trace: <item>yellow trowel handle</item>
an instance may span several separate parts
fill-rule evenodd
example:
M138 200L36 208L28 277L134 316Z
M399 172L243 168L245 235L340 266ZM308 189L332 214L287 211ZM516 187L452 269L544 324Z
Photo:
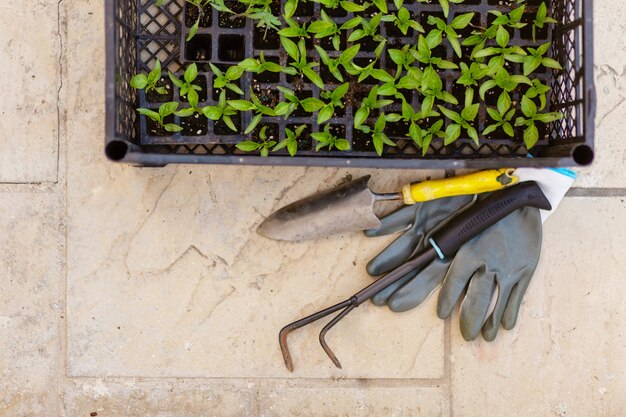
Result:
M409 205L441 198L463 195L477 194L494 191L508 187L518 183L520 179L513 175L514 169L498 169L481 171L471 174L443 179L427 181L405 185L402 189L403 200L405 204Z

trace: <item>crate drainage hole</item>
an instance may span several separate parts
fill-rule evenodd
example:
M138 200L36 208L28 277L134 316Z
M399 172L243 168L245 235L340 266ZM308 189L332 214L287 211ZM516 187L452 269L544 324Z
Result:
M211 56L211 44L212 42L211 35L205 34L196 35L196 36L186 44L186 59L192 61L210 61L212 57Z
M244 49L245 40L244 36L238 35L220 35L218 39L218 57L220 61L229 62L237 62L241 61L245 58Z

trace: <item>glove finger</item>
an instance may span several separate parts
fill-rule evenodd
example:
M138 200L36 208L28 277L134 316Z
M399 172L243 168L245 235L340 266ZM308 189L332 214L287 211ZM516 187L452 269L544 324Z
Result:
M433 293L442 283L451 262L436 259L419 273L414 279L406 283L393 293L386 303L393 312L403 312L411 309L419 305Z
M515 327L522 301L526 291L530 283L536 267L532 267L525 275L513 288L510 295L501 321L502 325L506 330L510 330Z
M471 278L480 267L479 262L475 256L464 256L464 250L462 247L453 260L443 282L438 298L437 311L438 317L444 319L449 317Z
M489 342L493 341L496 337L500 327L501 321L511 293L511 288L506 286L498 285L497 292L497 301L494 309L487 319L482 328L482 334L484 339Z
M419 207L418 205L414 205L410 206L404 206L385 216L381 220L381 226L378 228L365 230L364 234L369 237L375 237L388 235L399 231L406 230L413 222L415 218L415 214Z
M411 280L417 275L419 271L412 271L407 274L394 283L379 292L370 299L373 304L377 306L381 306L386 305L389 298L396 290Z
M396 268L405 262L411 255L418 246L422 244L423 238L423 234L416 234L409 230L396 239L379 254L368 263L366 269L368 273L373 276L378 276L388 272Z
M480 268L472 277L461 305L459 319L461 333L465 340L470 341L476 339L480 332L490 307L491 301L496 290L495 274L486 270L485 268Z

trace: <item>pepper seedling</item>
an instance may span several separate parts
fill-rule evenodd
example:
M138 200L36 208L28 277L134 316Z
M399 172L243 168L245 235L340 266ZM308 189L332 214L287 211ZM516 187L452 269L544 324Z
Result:
M523 63L523 67L524 75L527 76L534 72L539 66L543 66L547 68L558 69L559 71L562 67L560 63L553 59L548 57L543 57L548 50L551 44L550 41L536 48L528 47L528 55L523 57L518 56L516 62Z
M307 31L310 33L315 34L315 38L319 39L331 36L334 49L338 51L340 48L340 40L341 42L340 33L344 30L351 29L359 25L361 21L361 17L357 16L347 21L340 26L337 25L334 20L329 17L323 9L321 12L321 20L313 21L309 26Z
M478 86L480 84L478 82L488 75L490 69L484 64L472 62L470 66L464 63L460 63L461 73L461 77L457 80L457 84L463 85L469 88L470 87Z
M539 96L540 104L539 111L541 111L545 108L547 103L546 94L550 91L550 87L542 83L539 79L532 79L532 87L529 88L525 94L526 97L533 99Z
M449 25L443 20L432 15L428 17L427 23L437 27L430 31L426 37L426 40L431 50L440 44L444 35L452 47L458 57L461 58L462 54L461 45L458 39L459 37L456 31L457 30L463 29L469 25L475 13L474 12L457 15Z
M273 152L277 151L286 147L289 153L292 157L296 155L298 146L297 139L299 138L306 127L307 126L303 124L296 128L295 132L289 128L285 128L286 138L282 140L274 147Z
M255 114L245 130L243 134L247 134L253 131L255 127L259 124L263 116L270 116L272 117L284 115L288 109L288 103L278 103L283 105L278 106L274 109L268 106L263 105L256 95L254 93L251 87L250 92L250 97L251 101L245 100L228 100L227 102L229 106L239 111L253 111Z
M276 145L277 142L274 140L268 140L266 131L268 126L263 126L259 132L259 136L260 142L250 141L245 141L237 143L236 146L239 149L248 152L259 150L261 157L267 157L269 154L269 150Z
M175 102L168 102L164 103L159 107L158 112L145 108L138 108L137 112L145 116L158 123L160 127L161 127L168 132L179 132L183 128L173 123L165 123L165 119L169 116L174 114L178 108L179 103Z
M479 50L474 53L474 59L480 61L484 58L491 57L487 65L490 69L490 73L495 73L504 67L505 61L516 62L518 63L524 60L527 53L520 47L516 45L508 46L510 35L504 27L499 26L496 32L496 42L498 46L489 47Z
M238 131L231 117L237 114L236 110L232 107L228 105L226 98L226 90L221 90L218 101L217 106L206 106L201 110L204 115L209 119L215 121L221 121L233 131L236 132Z
M397 146L394 142L389 139L385 132L387 120L384 112L379 115L376 121L374 126L371 130L372 136L372 141L376 152L378 156L382 156L384 145L392 146L393 147ZM361 130L367 133L371 132L369 126L363 126Z
M164 95L168 93L167 89L164 87L158 87L157 84L160 81L162 73L161 61L157 59L155 63L154 68L147 74L138 74L133 77L130 82L131 87L138 89L145 89L145 92L148 93L153 90L160 95Z
M186 38L187 42L191 40L197 33L199 29L199 25L203 16L204 11L204 7L209 4L214 8L219 11L223 12L234 13L225 5L224 0L184 0L188 3L193 5L197 8L198 12L198 17L196 21L190 29ZM160 3L162 4L162 0Z
M524 131L523 138L527 149L531 148L538 142L539 136L538 130L535 123L537 122L541 122L546 124L561 119L564 114L557 112L543 113L539 113L536 104L531 99L523 95L521 103L521 110L525 117L517 117L515 124L516 127L523 126L527 127Z
M280 65L270 61L266 61L264 55L263 51L261 51L258 59L252 58L248 58L243 60L237 65L241 68L246 72L250 72L259 74L267 71L277 73L282 71L282 67ZM228 80L228 70L225 77L228 82L236 81L234 80ZM224 85L227 86L228 83Z
M420 62L427 65L431 67L434 65L441 69L455 69L459 67L455 64L439 57L432 56L432 48L426 39L423 35L419 35L417 45L417 49L414 48L410 49L411 54Z
M391 22L405 35L407 35L409 29L412 28L418 32L424 33L425 31L421 24L415 20L411 19L410 12L403 6L398 9L397 14L384 15L380 20L387 22Z
M271 8L272 0L237 0L241 3L247 5L246 11L234 16L237 17L246 17L251 19L257 21L256 27L265 28L267 33L267 29L272 29L278 31L282 23L278 17L273 15Z
M319 111L317 121L318 124L322 124L328 120L333 116L336 107L344 108L344 104L342 100L349 89L350 83L344 83L335 88L333 91L324 91L319 95L324 99L331 100L323 106Z
M377 59L381 56L387 41L383 36L378 33L379 28L383 14L377 12L369 21L366 19L362 19L360 23L362 28L353 30L348 39L348 42L355 42L367 36L371 37L373 41L379 43L374 52Z
M300 100L294 91L282 86L275 87L282 93L287 102L279 103L279 105L286 105L286 111L283 113L286 120L300 105L303 109L308 112L313 113L324 107L325 103L321 100L311 97Z
M449 119L453 122L446 128L444 140L444 145L448 145L458 139L458 138L464 128L468 135L478 146L479 142L479 138L476 130L472 125L478 114L480 103L473 103L474 93L472 89L467 89L465 96L465 105L463 110L459 113L439 105L439 110Z
M282 37L295 38L310 38L310 37L305 21L301 26L295 21L286 14L283 16L288 27L280 29L277 34Z
M485 135L492 133L501 127L505 133L510 137L514 137L514 131L511 122L515 114L516 110L511 108L511 100L509 94L502 94L497 103L497 110L487 107L487 112L489 115L496 123L487 126L482 133Z
M281 37L281 42L286 52L294 61L289 63L289 67L282 68L282 71L290 75L294 76L298 74L306 76L308 79L321 89L325 88L321 77L312 69L320 65L316 62L307 62L306 47L304 39L300 39L297 45L292 41L285 37Z
M547 15L547 7L545 2L542 2L538 9L536 17L533 21L532 32L533 41L536 42L536 29L542 29L547 23L551 23L555 24L559 22Z
M531 86L533 85L528 77L521 75L511 75L505 68L500 68L496 73L494 78L483 82L479 90L480 97L484 100L486 93L497 86L503 90L501 94L508 94L516 89L519 84L525 84Z
M387 99L378 99L378 85L373 87L368 95L362 102L359 109L357 111L354 116L354 127L358 128L366 121L369 116L370 112L375 109L379 109L384 107L393 103L393 100Z
M419 91L424 95L423 104L427 108L432 108L435 99L438 99L454 105L458 104L458 100L454 96L443 89L443 82L432 66L428 66L423 72Z
M318 142L315 149L318 151L326 146L330 151L334 147L341 151L349 150L351 144L344 138L340 138L330 133L330 125L325 125L323 132L316 132L311 134L311 137Z
M493 21L492 26L497 27L504 26L508 26L512 28L517 29L523 28L526 24L521 22L526 6L527 5L521 5L507 14L503 13L499 11L495 10L488 11L489 14L496 16L496 19Z
M236 65L228 68L225 73L211 63L210 64L211 69L215 77L213 84L214 87L220 89L227 88L235 93L240 95L244 95L244 93L237 84L233 82L240 79L245 69L245 66Z
M463 3L464 0L439 0L439 2L445 17L447 18L449 14L449 2L457 4ZM423 3L429 3L432 1L430 0L417 0L418 2Z
M325 50L319 46L315 45L321 60L323 64L327 66L329 71L335 78L341 82L345 81L339 69L342 65L347 72L354 72L355 70L352 61L360 49L360 45L357 44L350 47L343 51L338 58L330 58Z
M197 103L199 98L198 95L198 91L201 91L201 87L197 85L193 84L198 75L198 71L196 63L192 63L186 70L183 77L183 80L178 79L172 72L168 72L169 77L173 84L179 88L180 92L180 96L187 96L188 101L194 101Z

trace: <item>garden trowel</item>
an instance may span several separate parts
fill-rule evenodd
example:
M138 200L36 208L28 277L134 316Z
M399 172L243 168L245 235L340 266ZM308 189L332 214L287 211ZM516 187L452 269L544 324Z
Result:
M358 231L380 227L381 222L374 212L374 203L380 201L403 200L405 204L413 204L445 197L475 194L498 190L518 183L518 178L512 175L513 169L482 171L468 175L436 180L432 180L405 185L400 193L380 194L371 191L368 186L370 175L359 178L318 194L313 195L288 205L271 214L258 228L257 232L262 236L276 240L297 241L325 237L343 232Z

